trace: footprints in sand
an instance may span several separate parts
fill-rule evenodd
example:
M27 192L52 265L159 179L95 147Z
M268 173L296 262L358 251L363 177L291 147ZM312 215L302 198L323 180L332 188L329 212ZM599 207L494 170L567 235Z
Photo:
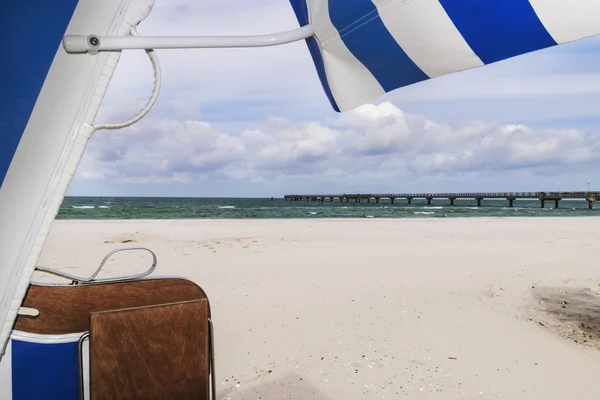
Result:
M256 254L264 252L264 250L267 246L267 241L257 238L248 237L244 238L230 238L212 239L200 242L193 242L194 246L199 249L210 251L215 254L219 250L225 250L229 251L234 250L247 250Z
M104 240L104 243L126 244L129 243L146 242L154 239L163 240L157 237L142 233L135 231L137 232L131 233L122 233L112 237L110 237Z
M271 380L267 380L255 385L249 385L250 382L242 382L238 383L233 379L226 379L222 384L226 387L220 391L220 398L224 400L254 400L258 399L269 400L282 399L280 398L292 399L330 400L330 397L323 394L320 388L310 383L310 380L295 372L292 372L287 374L275 377ZM284 397L281 393L285 393Z
M126 234L121 234L105 240L104 243L134 243L138 241L136 238L135 234L128 234L124 233Z
M207 240L190 242L190 248L193 248L212 252L213 254L222 251L230 252L233 251L245 251L254 254L264 253L269 247L298 242L298 238L284 238L256 237L232 237L230 238L209 239Z
M282 237L278 238L264 237L231 237L225 238L208 239L197 241L176 241L177 245L170 249L184 256L193 256L199 250L203 252L206 251L215 254L220 252L241 251L245 251L251 254L257 254L264 253L267 247L298 242L299 238L288 238ZM128 244L132 245L136 244L144 246L153 240L165 241L169 242L170 240L151 236L138 232L133 233L122 233L115 236L103 239L105 244Z

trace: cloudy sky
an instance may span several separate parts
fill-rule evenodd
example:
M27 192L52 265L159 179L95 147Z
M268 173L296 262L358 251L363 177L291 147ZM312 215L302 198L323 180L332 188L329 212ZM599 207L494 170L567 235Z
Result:
M117 131L99 131L92 139L68 194L73 195L104 195L240 197L278 196L294 192L486 191L519 191L560 190L585 190L589 179L594 190L600 187L600 38L592 38L402 88L346 114L334 113L322 89L305 43L258 49L159 50L163 84L157 104L146 118L129 128ZM153 13L138 27L141 35L200 35L259 34L296 28L297 22L287 0L157 0ZM152 90L153 72L143 51L127 51L122 57L96 122L116 122L129 118L144 105Z

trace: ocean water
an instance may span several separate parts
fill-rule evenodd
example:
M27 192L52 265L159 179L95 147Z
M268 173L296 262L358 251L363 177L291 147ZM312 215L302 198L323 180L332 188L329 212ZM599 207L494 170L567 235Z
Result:
M286 201L281 199L207 198L162 198L140 197L66 197L56 219L265 219L314 218L441 218L464 217L553 217L576 216L600 216L600 202L594 204L597 209L588 210L587 201L571 200L562 200L558 209L554 209L554 201L546 201L546 208L542 209L539 201L517 200L514 208L508 208L508 201L496 200L483 200L480 208L475 201L457 199L452 207L447 200L435 200L428 206L425 200L413 200L413 205L408 205L406 200L397 199L393 205L388 201L381 200L379 204L362 202L332 202Z

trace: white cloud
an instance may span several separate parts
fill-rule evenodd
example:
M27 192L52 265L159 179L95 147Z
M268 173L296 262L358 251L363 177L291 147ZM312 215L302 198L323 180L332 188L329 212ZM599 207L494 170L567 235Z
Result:
M137 184L175 182L186 183L210 181L286 181L310 176L317 181L326 177L351 176L358 180L367 179L375 173L381 177L437 176L479 171L498 172L511 169L564 168L600 161L600 137L578 130L536 130L520 125L506 125L476 121L454 126L435 123L422 116L407 114L391 103L386 102L378 105L366 105L346 114L342 114L327 123L311 122L301 123L274 117L264 122L259 129L250 129L240 133L223 133L207 122L153 117L143 120L130 129L106 135L100 132L93 139L86 154L85 167L79 175L81 179L109 179L116 182Z
M99 180L104 178L104 174L94 171L84 170L82 170L78 172L77 176L85 180Z

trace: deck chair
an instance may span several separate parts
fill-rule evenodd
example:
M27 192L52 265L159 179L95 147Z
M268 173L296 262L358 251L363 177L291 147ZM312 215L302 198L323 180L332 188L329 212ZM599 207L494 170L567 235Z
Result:
M22 305L22 311L16 321L11 339L13 399L63 400L88 399L215 399L214 339L209 300L205 292L193 282L179 277L149 277L156 265L156 256L150 250L143 248L117 249L108 254L93 275L88 278L81 278L43 267L37 269L72 280L69 284L31 284ZM153 264L147 271L138 275L106 279L96 279L104 264L115 252L144 249L152 254Z

